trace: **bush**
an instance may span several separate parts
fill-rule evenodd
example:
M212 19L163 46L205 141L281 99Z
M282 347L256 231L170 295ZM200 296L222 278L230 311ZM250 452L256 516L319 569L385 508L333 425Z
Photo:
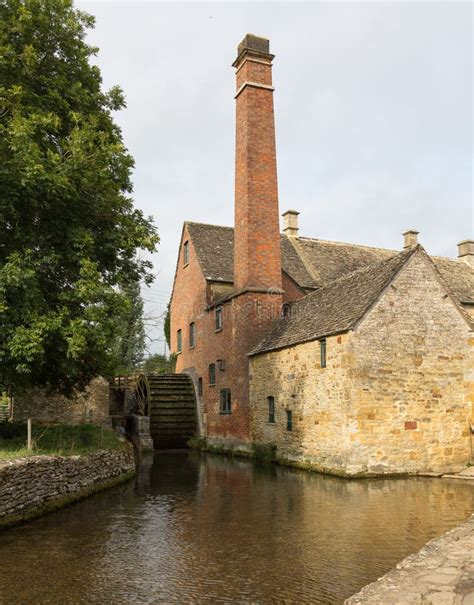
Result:
M276 457L277 447L275 443L271 443L261 444L255 443L252 445L253 455L254 459L258 461L267 462L276 462Z
M188 440L187 444L190 449L192 449L200 451L206 451L207 449L207 442L205 437L192 437Z

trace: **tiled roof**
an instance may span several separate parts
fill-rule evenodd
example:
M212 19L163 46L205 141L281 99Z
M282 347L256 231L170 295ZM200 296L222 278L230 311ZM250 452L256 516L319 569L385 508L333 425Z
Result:
M404 264L419 248L411 247L390 258L355 271L307 295L300 300L292 304L290 316L277 322L260 344L252 351L251 355L282 348L350 330L364 316L366 312L376 301L383 290L392 280Z
M293 239L281 236L282 268L302 289L312 289L324 286L354 271L371 264L391 258L399 254L399 251L301 237ZM187 226L201 267L206 280L233 282L234 228L188 222ZM438 257L432 257L433 261L453 293L464 303L474 303L474 269L467 263L458 260Z

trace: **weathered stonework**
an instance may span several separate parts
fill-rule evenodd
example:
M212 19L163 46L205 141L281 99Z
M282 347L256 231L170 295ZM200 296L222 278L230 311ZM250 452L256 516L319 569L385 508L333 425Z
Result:
M470 425L473 421L474 385L473 351L474 336L466 320L451 299L424 257L419 254L412 258L355 330L327 338L327 368L320 368L319 341L314 341L251 357L251 438L258 443L275 443L278 456L325 471L349 476L366 475L458 471L471 460L471 442ZM275 397L276 423L268 423L268 396ZM293 411L293 431L286 431L285 410Z
M0 527L6 526L30 519L84 497L90 494L123 481L134 474L135 466L133 450L130 446L123 450L117 451L104 451L82 456L37 456L0 462Z
M389 572L377 581L366 586L358 593L345 601L346 605L364 604L369 605L423 605L468 605L474 602L474 515L467 522L441 536L430 541L418 553L409 556L397 565L395 569Z
M13 421L24 421L29 418L41 423L57 423L76 424L87 423L100 424L108 420L109 414L109 382L103 378L95 378L83 393L78 393L70 398L60 395L50 395L43 391L36 389L22 395L15 397L13 407Z

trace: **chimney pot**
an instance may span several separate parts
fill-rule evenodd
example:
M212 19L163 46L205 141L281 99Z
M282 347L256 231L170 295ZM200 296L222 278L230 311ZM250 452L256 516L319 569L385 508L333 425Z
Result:
M409 230L408 230L403 233L404 239L404 248L406 248L417 245L418 243L418 236L419 232L417 230L411 229Z
M284 222L284 228L283 230L285 234L290 237L298 237L299 232L298 219L299 212L294 210L288 210L283 214Z
M474 240L464 240L458 243L458 258L474 267Z

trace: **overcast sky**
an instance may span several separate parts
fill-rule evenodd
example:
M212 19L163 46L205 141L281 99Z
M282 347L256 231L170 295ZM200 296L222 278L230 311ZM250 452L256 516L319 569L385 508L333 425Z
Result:
M312 237L400 249L405 228L418 228L422 243L431 254L455 256L458 241L474 236L473 183L473 9L470 2L395 2L229 3L95 2L83 1L76 4L96 16L97 22L89 41L101 48L97 59L106 89L118 83L125 92L128 107L115 116L123 131L124 140L135 159L134 194L136 205L155 219L162 240L154 260L156 281L145 294L147 314L158 315L163 311L171 291L181 227L184 219L232 226L234 162L234 61L238 44L247 31L268 37L274 57L275 106L280 212L292 208L300 211L300 234ZM153 350L162 352L164 343L155 342Z

